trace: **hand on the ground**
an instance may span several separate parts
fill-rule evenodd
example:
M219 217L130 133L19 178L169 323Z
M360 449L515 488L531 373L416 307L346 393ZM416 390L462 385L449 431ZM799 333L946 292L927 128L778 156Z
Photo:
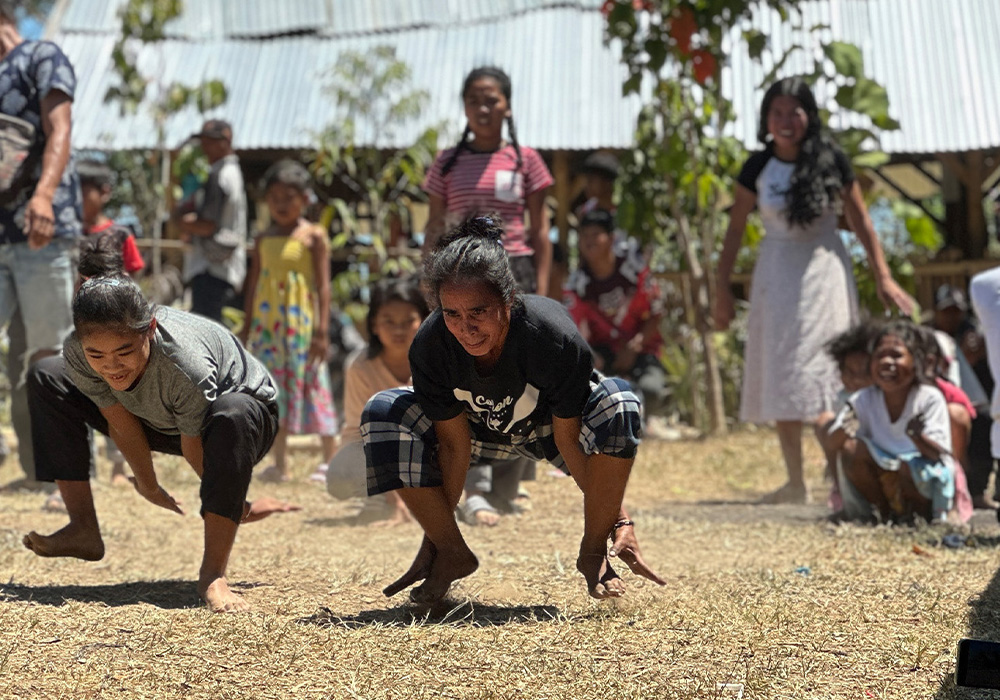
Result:
M129 478L138 493L143 496L146 500L153 504L184 516L184 512L181 508L181 501L175 499L156 482L151 485L145 484L140 484L134 476Z
M717 285L715 301L713 311L714 329L717 331L724 331L728 329L732 320L735 316L735 303L731 292L728 285Z
M246 502L244 508L243 523L250 523L258 521L277 513L284 513L298 511L302 510L301 506L283 501L270 497L263 497L250 502Z
M667 583L645 563L634 531L634 526L627 525L614 530L614 541L608 552L608 558L617 557L627 565L633 573L648 579L661 586Z
M24 221L24 229L28 237L29 249L38 250L48 245L52 238L54 231L54 215L51 199L37 194L29 200L25 210Z
M890 278L879 284L877 282L877 294L882 304L887 308L897 308L905 317L911 317L917 304L915 300L892 279Z

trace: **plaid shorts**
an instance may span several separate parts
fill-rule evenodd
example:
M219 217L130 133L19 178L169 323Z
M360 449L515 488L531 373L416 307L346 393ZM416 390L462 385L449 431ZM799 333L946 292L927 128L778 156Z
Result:
M425 414L411 389L393 389L378 393L369 400L362 413L361 430L367 468L367 489L370 496L405 487L431 487L443 485L442 473L436 459L437 446L433 423ZM625 459L634 459L640 440L641 406L625 380L601 377L595 373L591 381L591 393L581 417L580 448L587 455L598 453ZM523 456L538 460L547 460L564 472L568 471L556 445L550 420L538 425L526 436L510 436L488 431L478 421L470 420L472 460L508 460Z

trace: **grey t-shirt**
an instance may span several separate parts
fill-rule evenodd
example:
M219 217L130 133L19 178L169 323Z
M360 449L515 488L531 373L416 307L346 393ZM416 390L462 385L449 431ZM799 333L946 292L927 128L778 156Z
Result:
M150 427L164 434L199 436L210 403L220 396L235 392L248 394L265 403L274 403L276 395L275 383L264 366L248 353L232 334L215 322L193 314L162 306L156 310L157 327L151 345L149 362L143 376L127 391L114 390L90 367L75 331L66 342L64 351L67 373L76 386L101 409L119 403Z
M238 290L242 285L246 272L247 206L242 173L237 156L231 153L214 163L204 190L204 200L198 210L198 217L215 223L217 228L211 237L193 236L190 250L186 257L184 277L187 282L195 276L206 272L214 277L224 280Z

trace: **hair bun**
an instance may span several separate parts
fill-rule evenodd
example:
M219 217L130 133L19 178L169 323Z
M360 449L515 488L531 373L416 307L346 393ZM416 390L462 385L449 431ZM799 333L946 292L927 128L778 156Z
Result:
M486 213L468 218L439 240L435 248L442 248L457 240L464 239L480 239L501 244L504 231L503 218L495 212Z

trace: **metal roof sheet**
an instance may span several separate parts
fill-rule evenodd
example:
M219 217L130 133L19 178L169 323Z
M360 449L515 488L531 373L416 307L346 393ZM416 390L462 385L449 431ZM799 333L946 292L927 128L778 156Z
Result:
M465 73L476 65L502 65L513 78L513 108L522 142L543 149L625 148L631 146L639 98L622 98L620 86L624 76L618 44L604 45L600 0L283 0L188 0L184 17L170 31L175 39L142 48L141 64L165 84L174 79L190 84L217 77L227 84L230 99L218 113L233 121L237 149L308 148L336 111L323 90L324 74L342 51L391 44L413 72L412 85L431 94L422 121L400 128L394 135L372 134L370 139L382 147L409 145L424 126L444 122L449 126L443 145L458 135L463 117L458 92ZM882 134L881 146L890 153L930 153L1000 147L1000 2L991 0L812 0L802 3L802 26L829 25L822 38L853 42L862 50L868 74L888 88L892 115L901 122L901 130ZM122 0L69 0L57 37L75 65L81 83L74 112L74 145L79 148L146 148L155 145L155 129L148 114L119 118L117 108L101 101L113 79L109 55L117 27L116 8ZM723 91L733 100L737 118L732 131L750 148L756 144L757 115L768 58L763 66L751 61L737 30L723 46L730 62L722 73ZM763 8L752 23L768 35L771 55L778 56L797 43L805 47L784 66L786 76L806 68L805 53L817 55L819 38L782 21L775 12ZM202 118L192 109L168 123L166 145L173 147L197 127ZM832 108L834 125L851 124L833 103L834 84L818 85L818 99ZM276 36L301 30L308 34Z

